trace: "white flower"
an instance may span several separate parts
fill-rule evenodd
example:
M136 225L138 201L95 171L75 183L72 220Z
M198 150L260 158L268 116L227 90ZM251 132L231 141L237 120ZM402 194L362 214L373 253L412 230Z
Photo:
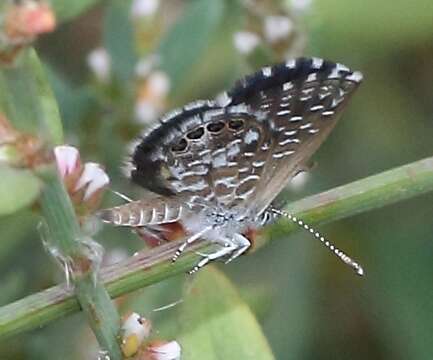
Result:
M170 86L171 86L169 77L164 72L160 71L155 71L149 75L148 80L147 79L149 88L154 95L159 96L166 96L170 90Z
M140 17L150 16L154 14L157 10L159 6L159 0L134 0L131 5L131 17L135 18Z
M154 104L149 101L145 100L143 100L136 103L134 110L136 119L139 123L148 124L154 121L158 117L159 113L158 109L157 108Z
M81 166L80 157L78 149L72 146L62 145L63 146L58 146L54 148L54 152L57 165L60 174L62 178L72 174L80 170Z
M292 22L288 17L284 16L267 16L264 21L264 35L266 39L269 43L274 43L284 39L288 37L288 36L292 31L294 26Z
M106 82L110 79L111 63L110 57L106 49L102 48L98 48L93 50L88 54L87 61L88 66L98 79L103 82Z
M242 54L248 55L249 54L259 45L260 41L260 39L258 35L254 33L245 31L239 31L234 34L233 39L235 48Z
M83 199L85 201L89 199L96 192L104 187L109 184L109 178L105 171L101 168L99 164L90 162L84 165L84 169L80 177L77 182L74 190L77 191L85 187L86 187Z
M155 71L150 73L140 89L136 104L135 105L135 117L139 123L147 124L155 120L160 114L164 107L164 103L171 86L169 77L163 71Z

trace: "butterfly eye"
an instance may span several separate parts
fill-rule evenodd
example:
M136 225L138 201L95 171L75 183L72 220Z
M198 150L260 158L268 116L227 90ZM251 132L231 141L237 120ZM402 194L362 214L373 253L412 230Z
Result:
M229 129L237 131L238 130L242 129L244 125L244 121L241 119L233 119L229 121L228 125Z
M204 132L204 131L203 127L199 127L198 129L191 131L186 135L188 139L195 140L199 139L203 136Z
M225 126L224 122L220 121L216 121L218 122L214 122L207 125L207 130L212 133L217 133L221 131L224 127Z
M184 151L187 147L188 144L186 140L182 138L179 142L171 147L171 150L174 152L179 152Z

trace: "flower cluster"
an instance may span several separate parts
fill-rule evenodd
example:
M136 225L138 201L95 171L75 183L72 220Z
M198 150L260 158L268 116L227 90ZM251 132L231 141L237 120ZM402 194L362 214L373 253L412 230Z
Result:
M78 149L67 145L57 146L54 150L55 158L59 173L74 204L79 215L83 215L96 209L100 202L104 189L109 185L109 178L103 169L99 164L92 162L88 162L83 165L81 161Z
M243 29L235 33L233 37L234 48L240 53L248 58L257 54L270 54L274 57L282 59L290 57L298 56L304 45L305 39L299 25L298 17L304 14L310 8L311 0L307 1L306 0L300 1L291 1L290 6L282 5L276 8L265 2L260 3L256 2L245 2L247 20Z

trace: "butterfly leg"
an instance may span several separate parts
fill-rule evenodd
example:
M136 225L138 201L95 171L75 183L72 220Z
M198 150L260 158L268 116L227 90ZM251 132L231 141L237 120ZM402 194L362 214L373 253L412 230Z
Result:
M246 252L251 245L251 242L244 236L240 234L235 234L233 239L236 244L237 244L237 248L231 255L228 260L225 261L225 264L227 264L234 260L241 255Z
M238 245L232 242L233 241L228 241L224 243L224 244L220 249L210 254L205 255L205 257L198 262L188 273L193 274L212 261L226 256L231 254L238 249Z
M184 251L188 245L189 245L200 238L201 237L207 232L213 228L209 226L202 230L195 234L194 234L186 239L184 243L181 244L175 253L172 259L172 262L175 262Z

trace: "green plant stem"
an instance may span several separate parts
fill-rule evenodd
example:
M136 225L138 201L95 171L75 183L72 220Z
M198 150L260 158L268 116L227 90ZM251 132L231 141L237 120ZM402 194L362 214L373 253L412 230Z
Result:
M64 267L64 271L71 275L75 295L99 343L102 350L106 351L112 360L118 360L122 359L118 339L120 321L118 313L105 288L97 277L97 273L100 260L92 256L90 251L97 251L96 247L91 250L92 244L88 242L83 242L84 238L76 218L74 210L67 193L57 174L56 168L50 167L38 173L44 180L45 185L40 198L42 210L46 224L45 245L58 262Z
M400 167L300 200L289 205L287 210L303 219L312 225L329 222L390 204L419 195L433 190L433 157ZM195 264L199 257L194 251L207 245L202 243L198 243L188 248L175 264L171 264L171 258L179 243L166 244L148 251L142 251L137 255L115 265L104 268L101 272L101 279L105 284L110 296L115 297L128 293L134 290L160 281L171 276L187 271ZM46 324L53 320L79 310L79 305L72 291L65 289L64 285L59 285L22 299L0 308L0 339L8 337ZM272 227L272 234L283 235L285 239L289 233L299 229L295 225L285 220L283 223ZM270 236L266 240L278 238L277 236Z

